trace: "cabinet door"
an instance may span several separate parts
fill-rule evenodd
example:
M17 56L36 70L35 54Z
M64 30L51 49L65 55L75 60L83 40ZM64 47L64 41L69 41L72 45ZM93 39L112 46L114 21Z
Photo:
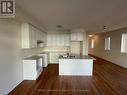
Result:
M43 33L42 31L40 35L41 41L43 41L44 43Z
M52 34L52 46L56 46L56 35Z
M62 55L66 54L67 53L50 53L49 57L50 55L49 59L50 57L49 62L52 63L59 63L59 56Z
M70 42L69 34L65 34L64 37L64 46L69 46Z
M72 32L71 35L71 41L77 41L77 36L76 32Z
M77 41L83 41L83 32L77 32Z
M31 26L30 31L32 36L31 37L31 44L32 48L36 48L37 46L36 33L36 32L35 28Z
M38 40L40 40L40 31L38 30L37 29L38 33Z
M58 46L62 46L63 44L63 40L62 42L63 38L61 34L58 34L57 39L58 37Z
M35 30L37 31L37 39L38 41L40 37L39 36L39 31Z
M51 39L52 35L48 35L47 38L47 46L52 46L51 42L52 44L52 37Z
M36 60L23 60L23 76L24 80L36 80L37 75L36 70ZM29 68L28 69L28 67L29 67Z
M35 35L33 30L31 30L30 33L31 34L30 41L30 47L33 48L35 47Z
M70 42L69 38L69 34L64 34L64 46L69 46L69 40Z
M74 39L74 33L71 33L71 41L75 40Z
M21 36L22 44L22 48L30 48L30 37L29 39L30 35L29 30L29 25L27 24L22 24L21 27Z
M83 32L72 32L71 35L71 41L83 41Z
M74 41L76 42L71 42L71 46L70 47L71 53L76 55L80 55L80 48L81 50L80 42L78 41Z
M33 34L34 35L33 38L34 42L33 40L34 46L34 48L37 48L37 40L36 35L36 31L34 31Z
M59 57L58 53L50 53L50 63L58 63L58 57Z
M41 42L41 31L39 31L39 39Z
M65 42L64 41L64 35L61 35L61 46L64 46Z

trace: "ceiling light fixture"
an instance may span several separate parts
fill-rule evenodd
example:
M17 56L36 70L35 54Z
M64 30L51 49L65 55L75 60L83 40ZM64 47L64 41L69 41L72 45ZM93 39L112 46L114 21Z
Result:
M58 28L62 28L64 26L60 25L55 26Z
M93 37L93 35L89 35L89 37Z
M107 29L107 26L104 25L103 28L104 30Z

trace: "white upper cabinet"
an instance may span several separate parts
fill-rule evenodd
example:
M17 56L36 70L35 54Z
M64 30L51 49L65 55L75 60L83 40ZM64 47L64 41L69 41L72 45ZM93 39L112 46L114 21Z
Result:
M83 35L85 31L84 29L73 29L75 30L71 30L71 41L83 41Z
M69 34L59 34L53 33L55 34L52 33L50 34L48 34L47 37L47 46L69 46L70 44L70 38Z
M76 41L77 40L77 36L76 32L71 32L71 41Z
M33 26L29 24L25 23L26 24L22 24L21 28L23 29L21 29L22 33L21 31L22 39L22 48L37 48L37 42L38 40L42 41L46 43L45 40L46 42L46 33L43 32L39 30Z
M64 46L70 46L70 35L66 34L64 36Z
M22 24L21 27L21 34L22 44L22 48L30 48L31 46L31 45L30 42L31 44L30 40L31 40L30 36L32 36L29 31L29 25L27 24Z
M77 35L77 40L79 41L83 41L83 32L78 32Z
M83 41L83 32L71 32L71 41Z
M30 25L29 26L29 32L31 36L29 36L30 40L30 47L28 48L37 48L37 39L36 34L37 36L35 28Z

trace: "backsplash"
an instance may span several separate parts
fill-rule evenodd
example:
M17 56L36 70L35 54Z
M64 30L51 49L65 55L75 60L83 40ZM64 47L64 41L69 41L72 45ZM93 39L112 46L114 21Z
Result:
M44 52L69 52L70 51L70 47L68 46L48 46L50 47L45 47L44 50Z
M39 53L43 52L43 48L32 48L30 49L22 49L22 58L25 58L30 56L39 54Z

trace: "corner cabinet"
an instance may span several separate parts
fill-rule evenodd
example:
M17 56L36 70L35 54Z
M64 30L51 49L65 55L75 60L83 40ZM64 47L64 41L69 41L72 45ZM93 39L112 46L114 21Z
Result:
M30 24L26 23L25 23L21 25L21 32L22 44L22 48L37 48L37 42L38 40L41 41L45 42L46 37L45 39L46 34L43 32L39 30Z

